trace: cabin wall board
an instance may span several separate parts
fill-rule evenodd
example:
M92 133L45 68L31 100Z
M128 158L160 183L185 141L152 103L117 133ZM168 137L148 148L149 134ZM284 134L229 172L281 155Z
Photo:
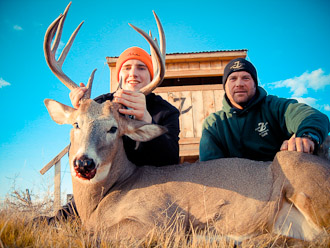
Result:
M195 157L197 160L199 153L199 143L202 132L202 124L205 118L210 114L221 109L222 107L222 100L224 93L223 87L220 85L197 85L191 86L169 87L164 87L154 90L155 94L160 95L165 100L166 100L179 110L180 114L179 118L180 126L180 138L179 142L180 148L180 157Z
M189 91L184 91L180 93L181 108L180 111L182 127L181 131L182 135L182 137L188 137L186 138L193 137L194 137L193 118L192 107L193 109L191 98L191 92Z
M193 127L194 137L201 137L202 130L202 126L201 124L205 118L204 114L203 103L202 105L203 99L203 92L201 91L193 91L191 92L192 96L192 112L193 118L192 123L193 121Z

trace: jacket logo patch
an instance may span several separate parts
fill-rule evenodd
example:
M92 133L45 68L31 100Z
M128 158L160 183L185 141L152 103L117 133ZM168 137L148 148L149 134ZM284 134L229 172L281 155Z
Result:
M258 134L262 137L264 137L268 135L269 129L267 128L268 122L260 122L259 124L258 122L258 127L254 130L260 133Z

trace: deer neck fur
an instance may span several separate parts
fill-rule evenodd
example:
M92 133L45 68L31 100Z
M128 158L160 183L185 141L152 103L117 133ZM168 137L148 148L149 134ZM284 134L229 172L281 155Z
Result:
M123 142L120 131L115 134L107 134L107 130L114 126L120 128L125 125L119 117L118 110L118 106L109 102L99 104L91 100L87 100L82 103L80 107L72 116L72 123L78 122L79 130L71 129L71 146L69 154L70 167L72 176L73 192L79 215L83 221L89 218L91 214L97 207L104 197L111 189L114 185L122 182L132 174L136 170L136 166L128 160L124 149ZM80 177L74 168L76 160L82 156L93 158L96 164L97 170L95 177L88 179Z
M133 163L129 161L126 155L124 148L122 144L122 140L121 138L117 150L115 153L116 155L111 163L112 164L104 165L109 167L108 173L105 175L104 179L95 183L90 180L84 180L80 178L73 174L72 176L73 192L75 200L79 215L83 222L87 221L93 212L97 208L99 204L102 200L111 190L115 186L123 182L133 174L136 169L136 167Z

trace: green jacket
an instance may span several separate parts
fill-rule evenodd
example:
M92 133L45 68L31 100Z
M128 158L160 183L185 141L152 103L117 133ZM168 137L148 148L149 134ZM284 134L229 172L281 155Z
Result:
M254 160L268 161L273 160L274 156L279 150L284 140L287 140L295 133L297 137L301 137L305 133L311 133L318 136L321 144L329 132L330 126L328 117L319 111L305 104L299 103L293 99L286 99L271 95L267 95L266 91L262 88L258 86L255 98L245 109L241 110L232 107L225 96L223 100L223 109L210 115L204 120L201 140L200 141L200 160L203 161L226 157L237 157L246 158Z

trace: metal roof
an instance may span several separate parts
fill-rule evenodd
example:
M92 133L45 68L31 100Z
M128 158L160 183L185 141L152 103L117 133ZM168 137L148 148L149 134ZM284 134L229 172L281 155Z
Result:
M208 53L225 52L233 52L244 51L248 51L248 49L230 49L228 50L221 50L207 51L191 52L182 52L170 53L166 53L166 55L171 55L188 54L197 54ZM107 58L117 58L120 56L107 56Z
M192 52L183 52L179 53L181 52L173 53L165 53L168 55L185 54L193 54L208 53L224 52L229 52L244 51L248 51L248 49L233 49L229 50L222 50L208 51Z

